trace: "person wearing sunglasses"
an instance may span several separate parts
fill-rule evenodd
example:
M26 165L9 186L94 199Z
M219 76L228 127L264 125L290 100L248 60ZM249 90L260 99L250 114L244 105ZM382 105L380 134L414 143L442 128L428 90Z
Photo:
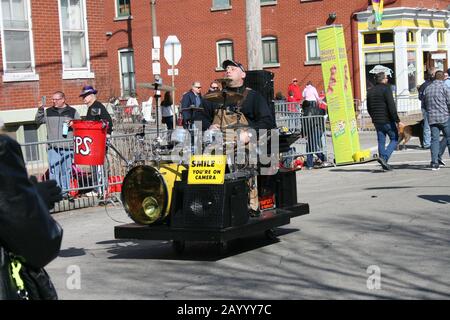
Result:
M201 88L202 88L200 82L196 81L192 83L191 89L183 95L181 102L181 107L183 123L183 128L188 129L192 129L192 122L194 115L194 111L190 108L195 107L200 107L202 101Z
M211 82L211 83L207 93L211 93L219 91L220 89L219 83L216 81L215 81Z

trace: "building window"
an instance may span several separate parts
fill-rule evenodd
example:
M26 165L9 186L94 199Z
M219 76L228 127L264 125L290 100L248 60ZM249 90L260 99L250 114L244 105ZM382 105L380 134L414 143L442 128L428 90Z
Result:
M320 60L320 54L318 41L317 34L313 33L315 34L310 34L306 35L307 59L308 62L319 62Z
M410 43L415 43L416 41L416 32L414 31L409 30L406 34L407 38L407 42Z
M121 78L121 92L122 97L128 97L136 92L135 72L134 61L134 52L128 48L124 50L120 50L119 53L120 70Z
M363 35L364 43L365 44L377 44L377 34L375 33L368 33Z
M217 67L218 69L222 69L222 63L223 61L228 59L233 60L233 42L230 40L221 40L216 43L217 49Z
M116 0L116 16L119 17L125 17L130 16L131 11L130 4L130 0Z
M272 5L277 4L277 0L260 0L260 4L263 5Z
M27 143L33 143L38 142L38 128L36 124L28 124L30 125L25 125L23 126L24 132L24 142ZM29 145L24 147L25 159L25 161L29 162L30 161L36 161L40 159L39 151L39 147L38 143L33 145Z
M445 31L441 30L437 32L437 40L438 44L445 44Z
M34 74L35 67L34 64L33 39L31 29L30 9L28 0L1 0L1 6L0 10L1 18L1 32L3 61L4 81L33 80L38 80L37 75Z
M379 35L379 43L393 43L394 37L393 33L391 32L380 32Z
M416 52L414 51L409 51L407 52L408 62L408 84L409 92L412 93L417 93L417 69Z
M395 68L394 59L394 53L391 51L382 52L368 53L365 54L365 68L366 84L366 88L369 89L376 85L375 80L375 75L380 72L384 72L388 76L389 84L394 85L396 82L396 78L394 72Z
M364 45L392 45L394 40L394 36L393 32L370 32L372 33L367 33L363 34L363 37Z
M227 9L231 7L231 0L213 0L212 3L212 9Z
M263 37L262 40L263 60L263 64L266 65L277 64L279 63L278 56L278 51L277 38L273 37Z
M432 31L428 30L422 30L421 36L421 40L423 45L427 45L430 44L430 38Z
M89 73L89 58L87 30L87 24L85 10L85 0L60 0L60 20L62 45L63 79L78 78L90 78L94 76Z

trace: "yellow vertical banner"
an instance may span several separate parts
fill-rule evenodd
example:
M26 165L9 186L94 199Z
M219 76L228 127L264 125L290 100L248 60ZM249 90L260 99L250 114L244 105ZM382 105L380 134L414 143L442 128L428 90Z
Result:
M335 159L336 164L353 162L353 154L360 150L360 146L354 109L352 89L350 78L350 71L348 63L345 42L343 27L339 24L325 27L319 28L317 30L324 85L327 101Z

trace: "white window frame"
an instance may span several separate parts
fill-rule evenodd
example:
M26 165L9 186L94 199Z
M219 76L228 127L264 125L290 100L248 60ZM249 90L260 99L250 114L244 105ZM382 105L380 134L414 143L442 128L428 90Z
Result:
M220 45L231 44L232 53L232 57L230 59L234 60L234 43L233 41L228 39L223 39L225 40L220 40L216 42L216 59L217 63L216 70L219 71L223 70L222 65L222 61L220 61L220 51L219 49Z
M125 48L123 49L119 49L118 51L119 71L120 84L121 92L121 97L124 97L124 93L122 72L122 68L121 53L125 53L129 52L133 53L133 66L134 74L135 90L136 88L136 72L135 63L134 50L130 48Z
M305 64L309 65L310 64L319 64L321 63L320 58L320 49L318 43L318 38L317 33L309 33L305 35L305 43L306 59ZM310 37L316 37L317 41L317 45L318 53L319 54L318 59L311 59L309 55L309 41L308 41Z
M264 36L266 37L262 37L261 42L262 42L261 44L263 52L260 54L262 54L263 62L263 67L276 67L280 66L279 59L279 49L278 38L274 36ZM263 45L264 41L272 41L270 40L275 40L276 44L277 57L277 62L273 63L265 63L264 60L264 47Z
M86 4L86 0L80 0L82 8L84 27L85 37L86 59L86 68L77 68L65 69L64 64L64 43L63 28L62 19L61 4L61 0L58 0L58 6L60 29L61 52L62 68L62 79L66 80L71 79L90 79L95 78L95 73L91 72L90 65L89 39L88 30L87 15Z
M118 0L114 0L115 4L115 10L114 17L115 15L114 21L126 20L130 19L131 16L132 18L131 11L131 0L129 4L130 6L130 14L125 16L119 16L118 13Z
M215 6L214 4L214 0L210 0L212 1L211 6L211 11L227 10L232 9L232 7L231 0L229 0L229 4L225 6Z
M29 40L30 44L31 67L32 71L30 72L14 72L10 73L6 72L6 53L5 42L3 22L3 16L2 7L0 3L0 16L1 42L3 62L3 68L4 72L2 76L3 82L8 82L31 81L39 81L39 76L36 72L35 65L35 61L34 46L32 26L31 7L31 0L25 0L27 8Z
M277 4L277 0L268 0L264 2L262 1L260 1L260 5L263 6L268 6L275 5Z

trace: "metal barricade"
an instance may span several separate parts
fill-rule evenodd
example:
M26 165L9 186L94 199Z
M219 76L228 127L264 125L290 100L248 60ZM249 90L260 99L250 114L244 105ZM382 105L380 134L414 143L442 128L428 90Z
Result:
M317 156L323 154L325 159L328 161L330 160L330 154L328 148L327 136L329 135L328 115L303 116L301 108L299 103L295 103L275 102L275 113L276 123L278 127L285 127L294 132L300 132L301 136L291 147L291 149L281 155L281 161L285 167L291 167L294 160L302 155L306 160L307 155ZM294 111L293 107L296 107L298 111Z
M423 118L421 108L421 103L417 96L413 95L408 95L406 96L396 96L395 101L397 109L397 112L401 121L407 124L422 120ZM375 131L371 118L367 110L367 101L365 100L360 101L355 99L355 105L357 112L358 127L359 131Z
M25 143L21 145L25 160L25 163L28 173L36 177L38 181L45 181L51 179L55 179L61 188L64 199L72 202L76 198L85 198L82 202L94 204L94 199L103 193L105 177L103 166L96 166L78 165L74 164L73 140L54 140L48 141L29 143ZM56 205L54 211L61 211L70 209L77 206L80 207L80 204L68 203L63 201Z

